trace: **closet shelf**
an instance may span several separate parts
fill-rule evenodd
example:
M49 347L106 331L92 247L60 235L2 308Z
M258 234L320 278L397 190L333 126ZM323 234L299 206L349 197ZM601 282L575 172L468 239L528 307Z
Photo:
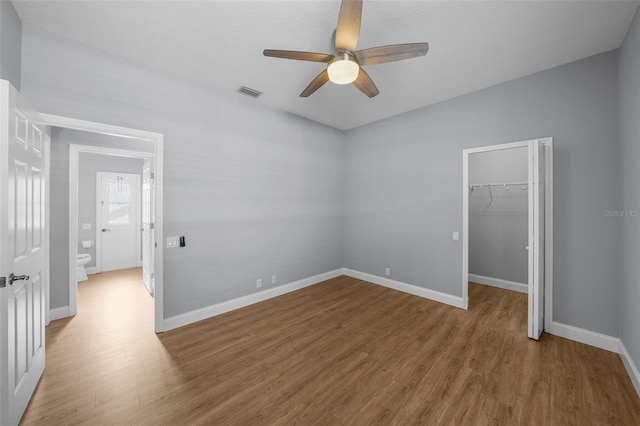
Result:
M472 191L477 188L481 188L486 187L490 188L493 187L503 187L506 189L511 188L509 187L521 186L524 191L528 185L528 182L510 182L508 183L491 183L473 184L469 185L469 187Z

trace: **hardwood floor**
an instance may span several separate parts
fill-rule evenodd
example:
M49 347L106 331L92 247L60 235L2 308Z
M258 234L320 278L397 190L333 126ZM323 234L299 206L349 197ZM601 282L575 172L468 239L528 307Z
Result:
M526 338L526 295L476 284L469 285L471 308L465 311L344 276L283 296L159 335L153 334L153 302L141 283L139 268L93 276L79 287L79 314L74 318L55 321L47 329L47 363L45 373L23 418L23 424L139 424L160 425L339 424L506 425L640 425L640 401L617 354L545 334L539 343Z

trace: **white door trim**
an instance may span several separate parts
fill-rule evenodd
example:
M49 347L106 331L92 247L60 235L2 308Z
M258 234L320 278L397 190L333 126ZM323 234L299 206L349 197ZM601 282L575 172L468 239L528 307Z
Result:
M46 178L45 189L46 194L45 199L45 229L44 238L45 242L44 246L45 250L45 270L46 278L45 301L45 326L49 325L51 320L50 309L50 258L50 197L50 159L51 139L49 134L47 133L45 143L45 180Z
M78 224L77 211L77 185L71 184L78 181L78 156L80 152L85 152L139 158L153 158L155 189L155 198L154 202L155 218L154 227L156 243L163 241L163 134L93 122L48 114L40 114L45 124L50 126L137 139L147 140L154 144L154 153L145 153L101 147L70 145L70 185L69 190L70 216L69 220L70 230L70 253L72 247L74 252L70 254L69 277L69 307L70 315L75 315L77 311L77 287L75 261L77 254L77 228ZM156 291L154 296L155 326L155 332L166 331L163 309L163 246L161 242L154 251L153 258L155 266L155 275Z
M136 244L135 251L136 258L135 265L141 267L141 234L140 230L141 226L141 210L142 205L141 198L141 174L131 173L125 173L106 171L96 171L96 202L95 206L96 210L95 226L96 258L96 272L99 273L103 271L102 258L102 241L103 233L101 232L102 220L102 208L100 196L103 190L101 177L111 175L118 175L127 176L133 178L135 182L136 192L135 207L136 209L135 220Z
M544 319L545 329L549 328L553 320L552 308L553 304L553 138L539 138L545 149L545 209L545 310ZM528 148L529 140L517 142L473 148L463 150L463 195L462 258L463 263L462 272L462 304L464 309L468 309L468 276L469 242L468 238L469 224L469 154L523 147Z

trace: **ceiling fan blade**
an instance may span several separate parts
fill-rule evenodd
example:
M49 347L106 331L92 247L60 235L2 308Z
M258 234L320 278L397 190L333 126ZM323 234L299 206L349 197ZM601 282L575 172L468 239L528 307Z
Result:
M336 30L336 50L354 52L357 46L361 24L362 6L362 0L343 0L340 9Z
M374 65L397 61L425 55L427 54L429 47L428 43L414 43L390 45L366 49L356 52L356 56L362 66Z
M322 86L329 81L328 71L326 69L320 73L303 91L299 96L302 97L307 97L312 94Z
M358 76L353 83L357 88L370 98L372 98L379 94L379 90L378 89L370 77L363 68L360 68Z
M264 56L280 58L287 59L307 61L318 62L327 62L334 58L334 55L321 53L298 51L280 50L266 49L262 52Z

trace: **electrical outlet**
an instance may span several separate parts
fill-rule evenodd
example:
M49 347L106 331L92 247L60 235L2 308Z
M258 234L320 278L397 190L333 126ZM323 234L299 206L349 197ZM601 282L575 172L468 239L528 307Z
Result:
M385 270L385 274L386 276L390 276L390 268L386 267Z
M259 288L263 287L262 286L262 279L257 279L256 283L256 287Z
M277 282L277 277L276 275L272 275L271 280L271 284L276 284Z
M167 237L166 240L166 247L169 248L175 248L179 247L179 237Z
M459 233L458 231L454 231L452 234L452 237L453 241L458 241L459 239Z

